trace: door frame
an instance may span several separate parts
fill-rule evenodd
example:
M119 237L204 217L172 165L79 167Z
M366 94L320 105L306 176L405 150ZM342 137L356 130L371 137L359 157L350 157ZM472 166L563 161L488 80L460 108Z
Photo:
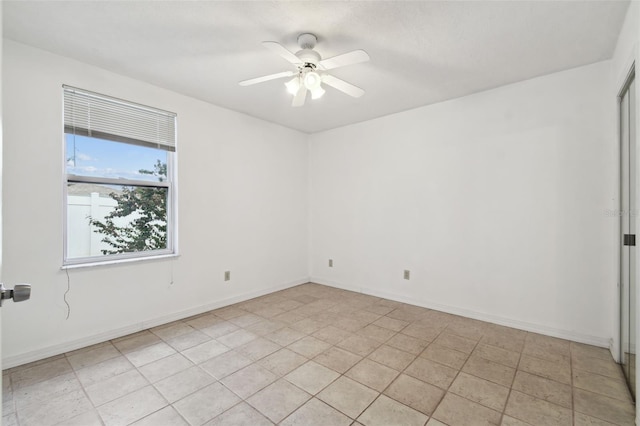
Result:
M622 364L624 360L624 353L622 331L623 311L622 307L623 301L623 274L622 270L623 262L623 257L622 253L623 247L623 214L632 214L631 205L628 212L624 211L622 190L623 186L623 168L622 164L623 158L622 135L622 99L632 83L635 79L635 59L631 64L624 78L616 97L617 115L616 125L618 140L618 208L619 210L617 231L617 254L618 260L617 264L618 274L618 325L617 329L618 347L618 357L617 362ZM628 300L630 304L634 304L637 309L638 306L637 301ZM630 378L625 376L625 380L629 386ZM638 188L638 182L635 182L635 187L636 193ZM635 157L636 167L639 163ZM637 125L637 120L635 116L630 118L636 120ZM636 92L636 104L638 94ZM639 130L636 124L636 132ZM638 147L636 142L636 149Z

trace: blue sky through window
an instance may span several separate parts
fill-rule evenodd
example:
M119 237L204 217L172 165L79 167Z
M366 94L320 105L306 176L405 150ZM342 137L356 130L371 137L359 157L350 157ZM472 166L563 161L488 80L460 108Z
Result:
M163 163L167 163L167 151L159 149L70 134L65 134L66 152L66 167L67 173L76 175L85 176L132 179L150 181L158 181L157 177L139 173L139 169L154 170L154 164L159 160Z

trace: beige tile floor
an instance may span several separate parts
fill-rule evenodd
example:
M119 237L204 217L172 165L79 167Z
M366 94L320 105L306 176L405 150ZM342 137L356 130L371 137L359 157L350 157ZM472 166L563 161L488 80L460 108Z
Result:
M315 284L307 284L3 372L3 425L68 425L272 425L446 425L633 425L634 407L619 368L607 350Z

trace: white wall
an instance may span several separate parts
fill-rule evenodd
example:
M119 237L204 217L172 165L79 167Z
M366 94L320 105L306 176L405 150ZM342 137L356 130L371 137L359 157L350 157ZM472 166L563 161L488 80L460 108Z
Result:
M611 159L616 145L612 133L614 112L609 107L610 61L606 61L311 136L310 156L311 160L311 280L351 288L398 300L608 347L611 335L615 284L615 235L605 210L617 208L613 199L616 177ZM403 280L403 269L411 270L411 280ZM335 260L335 268L327 267L329 257Z
M7 303L2 307L4 368L132 331L242 298L307 281L307 216L308 174L308 145L304 134L233 112L91 66L5 40L3 69L4 105L4 256L3 281L8 284L27 281L33 285L31 301L19 304ZM67 277L61 269L62 256L63 150L62 127L62 84L67 84L176 112L178 116L179 242L181 257L173 259L69 270L70 290L67 297L72 310L68 319L63 296L67 288ZM232 281L224 283L224 270L231 270Z

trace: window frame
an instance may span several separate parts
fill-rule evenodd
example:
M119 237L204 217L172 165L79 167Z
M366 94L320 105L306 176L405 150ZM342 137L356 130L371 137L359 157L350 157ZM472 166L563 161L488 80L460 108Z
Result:
M67 172L67 149L66 136L74 134L68 132L65 125L64 112L64 97L63 95L62 139L63 147L62 151L63 193L63 250L62 269L104 265L174 257L178 256L178 249L177 238L178 234L177 207L177 115L173 114L175 137L174 150L157 147L166 151L167 155L167 175L165 181L137 180L133 179L96 177L71 174ZM167 234L166 238L167 247L163 249L78 257L69 258L68 199L68 187L69 183L87 183L133 187L166 188L167 192L167 216L166 220ZM149 143L142 141L137 143L135 139L121 139L101 134L90 136L95 138L111 142L150 147ZM101 95L96 93L96 95L107 98L132 106L138 106L142 108L161 111L155 108L116 98L106 95ZM67 86L63 86L63 94ZM79 133L77 134L84 136L88 135ZM84 91L90 93L94 92Z

